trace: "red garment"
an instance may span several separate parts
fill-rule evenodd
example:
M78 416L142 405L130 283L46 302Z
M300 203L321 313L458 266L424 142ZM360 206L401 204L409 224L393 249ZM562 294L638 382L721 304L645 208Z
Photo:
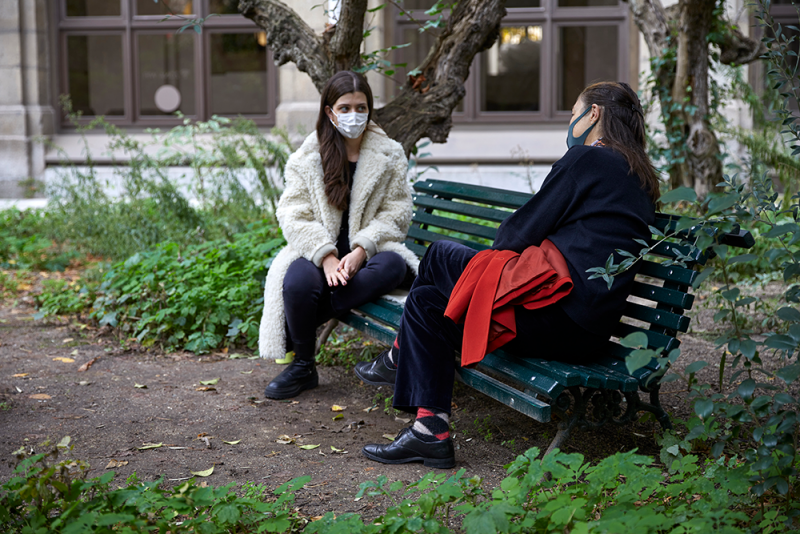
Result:
M480 252L472 258L453 289L444 315L457 323L465 323L461 356L461 366L476 365L489 353L504 345L516 337L515 305L522 305L528 309L538 309L554 303L570 293L573 285L565 259L551 241L545 239L540 247L532 246L524 250L522 254L501 250L487 250Z

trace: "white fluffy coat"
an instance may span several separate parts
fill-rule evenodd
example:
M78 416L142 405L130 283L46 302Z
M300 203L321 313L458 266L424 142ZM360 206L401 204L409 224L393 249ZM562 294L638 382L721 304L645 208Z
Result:
M290 265L299 258L305 258L320 267L324 256L336 251L335 242L340 229L343 212L330 205L324 191L323 172L316 133L312 133L289 159L285 168L285 188L279 201L276 216L288 244L274 259L269 269L265 285L264 306L259 335L259 353L262 358L284 358L286 351L285 315L283 299L283 281ZM379 131L366 130L362 142L349 203L349 236L351 247L362 246L370 258L379 252L390 251L397 252L416 273L420 262L415 254L403 245L411 220L413 209L411 191L407 178L407 160L401 145Z

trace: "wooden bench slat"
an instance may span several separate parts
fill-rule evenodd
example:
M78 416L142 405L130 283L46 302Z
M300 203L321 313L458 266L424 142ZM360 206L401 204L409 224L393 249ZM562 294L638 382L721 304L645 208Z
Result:
M392 344L397 335L397 331L373 322L366 318L360 316L354 313L350 312L339 318L340 321L388 345Z
M550 405L534 397L505 384L474 369L458 368L457 373L464 383L482 393L540 422L549 422L551 417L551 409Z
M529 194L481 186L477 186L460 183L437 180L428 180L421 182L416 182L413 188L417 191L446 198L455 198L477 202L482 204L512 208L518 208L525 204L533 196Z
M699 274L696 271L678 266L665 266L648 260L644 260L640 269L639 274L663 280L672 282L686 286L691 286Z
M687 310L692 308L694 299L694 295L643 283L638 281L634 281L631 293L631 295L648 300L654 301L658 303Z
M497 228L483 226L473 223L426 213L422 211L416 211L414 215L414 222L435 227L454 231L473 236L491 240L495 240Z
M612 335L622 338L635 332L640 332L645 334L648 339L648 347L652 349L663 348L668 352L674 348L675 338L671 336L650 330L646 330L642 328L624 323L618 323Z
M551 377L557 380L561 384L566 387L578 385L582 382L581 377L572 368L558 362L551 361L537 358L521 358L502 350L496 350L493 354L497 357L507 360L532 372L543 374Z
M623 317L628 317L669 329L683 332L687 332L690 321L689 317L663 310L656 309L632 302L628 302L623 313Z
M503 222L512 212L489 208L481 206L432 197L427 195L417 194L412 197L414 203L417 207L437 210L476 218L499 223Z
M402 313L395 310L389 309L374 302L369 302L359 307L358 310L359 311L370 317L388 325L393 326L398 325Z
M419 244L414 241L410 239L406 239L403 244L418 256L418 257L422 257L428 248L424 245Z
M514 360L493 353L487 354L484 360L477 366L480 368L488 366L493 371L495 371L527 388L552 398L556 397L564 390L564 385L559 383L558 381L545 374L546 370L542 369L533 370L523 365L521 365Z
M408 237L413 239L431 242L443 240L450 240L464 245L479 251L488 249L490 246L463 239L439 234L428 230L424 230L416 226L411 226L408 232Z

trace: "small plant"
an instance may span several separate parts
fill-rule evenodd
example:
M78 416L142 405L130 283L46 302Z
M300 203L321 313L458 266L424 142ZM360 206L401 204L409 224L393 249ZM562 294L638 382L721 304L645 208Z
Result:
M488 415L482 419L476 419L473 423L479 436L483 438L486 442L491 441L493 436L491 428L492 424L490 415Z
M358 362L372 360L383 350L383 346L365 338L360 333L347 326L342 333L332 332L326 344L321 347L316 359L317 363L324 366L343 366L348 369L352 369Z

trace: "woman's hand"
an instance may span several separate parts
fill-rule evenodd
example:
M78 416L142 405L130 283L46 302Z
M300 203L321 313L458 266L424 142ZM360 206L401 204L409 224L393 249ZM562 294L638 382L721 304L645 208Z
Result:
M345 279L348 280L353 277L363 264L366 259L366 252L362 247L358 246L352 251L343 257L339 262L337 268L337 272L344 275Z
M339 284L346 285L347 279L342 271L339 270L340 260L332 253L326 256L322 261L322 265L326 280L329 286L338 286Z

